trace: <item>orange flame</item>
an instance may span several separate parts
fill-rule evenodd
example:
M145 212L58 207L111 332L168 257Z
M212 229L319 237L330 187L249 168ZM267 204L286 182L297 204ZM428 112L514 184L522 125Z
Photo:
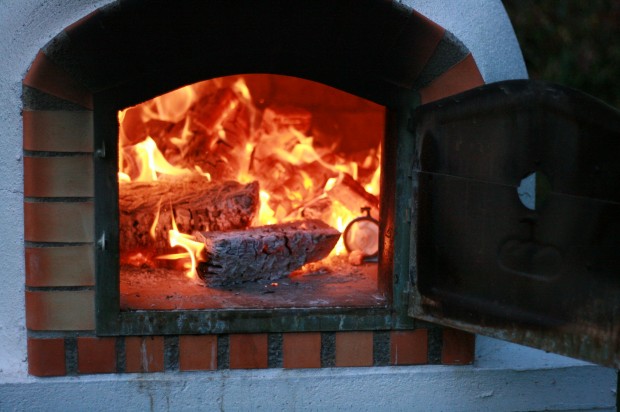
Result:
M187 112L198 97L191 85L180 88L168 93L159 96L151 100L151 104L145 104L142 118L144 122L153 119L161 120L173 123L177 123L185 118Z
M260 200L260 207L258 215L258 225L268 225L278 223L277 219L275 217L275 213L269 205L270 196L265 190L260 190L259 194Z
M141 182L157 181L159 175L170 175L174 176L185 175L192 173L192 169L187 169L176 167L170 164L158 148L156 143L151 137L147 137L144 141L128 147L129 151L133 151L134 155L132 158L139 170L139 174L133 178L130 177L130 172L128 164L119 172L119 181L143 181Z
M186 276L191 279L196 279L197 275L197 257L201 255L205 247L203 243L196 241L193 236L179 232L175 219L172 216L172 228L169 232L169 236L170 246L173 247L179 246L186 250L186 253L178 253L158 256L157 259L166 259L170 260L185 259L189 258L191 261L184 265L187 270Z

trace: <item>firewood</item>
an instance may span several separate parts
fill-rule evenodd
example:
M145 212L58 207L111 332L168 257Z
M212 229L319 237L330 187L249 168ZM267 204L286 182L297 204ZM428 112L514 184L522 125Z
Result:
M327 197L323 195L312 200L304 204L303 208L301 210L301 217L308 219L317 219L326 220L330 218L332 213L332 200Z
M243 229L250 225L259 208L259 186L256 181L245 185L234 181L227 181L215 183L210 182L204 177L199 175L171 180L162 180L154 182L140 182L120 183L119 188L120 228L120 243L121 253L151 250L151 254L158 254L169 247L168 240L168 231L172 229L172 220L173 214L180 232L187 233L198 231L226 230ZM154 224L155 239L149 234Z
M377 220L379 217L379 201L377 197L367 192L362 185L346 173L341 173L339 177L333 181L328 183L325 192L331 198L338 201L353 213L361 213L362 208L369 207L371 216Z
M265 109L262 120L262 127L266 133L272 133L278 131L285 131L290 128L292 128L304 134L308 133L312 120L312 114L307 110L299 107L287 106L271 106Z
M208 286L225 287L241 284L247 282L270 281L282 278L307 263L318 261L326 257L335 246L341 233L319 220L304 220L295 222L264 226L226 232L200 232L193 235L205 245L203 260L198 266L198 275Z
M217 90L214 94L203 97L189 114L191 124L191 128L195 130L192 140L185 146L181 150L182 157L186 158L195 156L199 153L210 152L214 150L218 140L218 131L226 120L234 114L240 104L239 100L233 90L229 88L222 88Z

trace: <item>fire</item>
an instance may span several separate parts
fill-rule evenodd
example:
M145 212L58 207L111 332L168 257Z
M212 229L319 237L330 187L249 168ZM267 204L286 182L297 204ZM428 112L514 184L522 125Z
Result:
M119 185L135 182L155 182L186 177L197 177L209 182L232 180L245 184L258 181L260 189L260 205L251 225L256 226L288 222L305 218L318 218L342 232L353 219L361 216L360 206L371 206L373 215L377 215L380 174L380 149L378 145L359 154L342 154L337 139L319 139L312 135L312 113L304 108L271 106L258 108L243 77L232 80L219 79L189 85L136 106L119 112ZM168 210L172 217L171 228L168 232L169 247L182 247L187 252L156 256L159 259L187 259L187 277L194 278L204 247L192 234L179 231L174 210ZM150 222L150 236L155 238L160 223L161 198ZM329 256L347 253L342 237Z
M380 182L381 168L379 165L373 174L371 181L367 184L366 183L365 188L367 192L376 196L379 196L380 192Z
M275 217L275 213L269 206L270 195L265 191L261 190L259 194L260 200L260 206L259 213L257 217L257 222L256 226L263 225L275 224L279 222L277 220Z
M131 165L126 166L119 174L119 182L130 181L138 181L142 182L157 181L159 175L164 175L177 176L191 174L192 170L176 167L170 164L158 148L156 143L151 137L147 137L144 141L131 146L125 147L123 153L125 154L133 152L132 161L134 167L139 171L137 176L133 180L130 176L131 170Z
M184 119L188 110L197 99L197 94L191 86L186 86L152 99L153 105L146 105L145 107L143 120L156 119L167 121L172 123L176 123Z
M327 223L334 227L339 231L343 233L347 226L349 222L360 216L355 214L350 211L338 201L335 201L332 206L334 210L333 213L333 218ZM346 253L346 250L343 237L341 237L329 256L340 256Z
M186 253L182 253L163 255L156 257L159 259L178 260L177 259L189 259L191 263L183 265L187 269L186 276L191 279L197 279L197 259L201 254L205 247L203 243L197 242L193 236L179 232L174 216L171 222L173 228L168 232L171 247L175 247L178 246L186 250Z
M179 246L185 249L191 260L191 265L186 273L188 278L195 279L197 275L196 269L197 265L197 258L204 248L204 244L195 241L193 236L179 232L175 225L174 229L169 231L170 240L170 244L172 247Z

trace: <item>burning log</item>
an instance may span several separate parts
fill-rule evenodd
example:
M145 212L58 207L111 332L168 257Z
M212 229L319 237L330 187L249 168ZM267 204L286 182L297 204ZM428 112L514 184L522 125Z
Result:
M379 201L377 197L367 192L362 185L346 173L341 173L337 179L329 180L325 188L326 194L332 199L337 200L353 213L361 213L361 209L365 207L369 207L371 216L377 220L379 217Z
M289 106L271 106L266 109L263 115L262 124L262 128L268 133L272 133L278 131L284 131L291 128L305 134L309 131L312 120L312 116L310 112L302 108Z
M315 219L328 220L332 213L332 200L326 197L322 196L309 201L305 204L301 210L301 217L308 219Z
M190 117L193 127L197 129L201 133L195 133L192 140L185 146L181 149L181 155L185 158L212 151L214 150L218 139L218 130L227 119L233 115L239 106L240 102L237 96L231 88L223 88L218 90L215 94L206 96L198 102L196 109L190 113Z
M326 257L335 246L340 236L339 232L320 220L305 220L290 223L278 224L226 232L202 232L194 234L197 239L205 244L204 257L205 261L198 264L198 274L209 286L226 287L247 282L268 281L282 278L307 263L317 261Z
M245 185L234 181L227 181L213 184L201 175L172 180L161 180L154 182L126 182L119 185L120 226L120 245L122 253L151 250L158 254L169 247L168 240L168 231L172 229L173 214L180 231L186 233L196 231L229 230L244 229L250 225L259 208L259 186L256 181Z

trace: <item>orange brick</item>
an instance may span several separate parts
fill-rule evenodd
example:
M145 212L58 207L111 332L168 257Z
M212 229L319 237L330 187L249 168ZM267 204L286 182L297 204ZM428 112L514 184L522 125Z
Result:
M78 357L78 372L83 374L104 373L112 373L116 372L116 338L110 338L80 337L77 339Z
M400 33L392 45L386 48L383 60L385 64L383 69L382 76L386 76L390 81L411 89L417 77L422 71L424 67L435 51L446 30L418 12L413 11L410 17L404 25L399 30Z
M95 328L94 311L94 291L26 291L26 324L29 329L34 330L92 330Z
M146 336L144 337L129 337L125 338L126 368L126 372L130 373L139 372L160 372L164 370L164 338L161 336Z
M456 365L467 365L473 363L475 354L475 335L470 333L461 331L454 329L446 328L443 332L443 340L441 360L443 364Z
M268 367L268 334L231 334L229 337L229 363L231 369L255 369Z
M411 331L392 331L390 339L390 359L392 365L406 365L423 364L428 363L428 331L424 328Z
M26 247L25 252L26 274L26 285L30 286L41 287L50 286L54 287L63 286L90 286L94 285L94 247L90 245L82 246L56 247L46 247L42 248L32 247Z
M76 81L63 69L46 56L42 51L39 51L23 81L23 84L60 98L66 100L76 103L86 108L93 109L92 93Z
M360 366L373 366L373 332L338 332L336 335L336 344L335 365L339 367Z
M91 111L25 111L23 113L23 130L24 142L24 150L37 151L75 152L90 153L94 151L94 136L93 115Z
M435 79L427 86L420 90L421 102L423 104L456 94L483 85L484 81L471 54L469 54L466 58L452 67Z
M181 371L204 370L213 370L217 369L217 335L211 335L195 336L193 335L185 335L179 337L179 368Z
M26 241L41 242L94 242L94 202L24 202L24 219L25 223L24 232Z
M92 157L81 156L63 157L32 157L24 156L24 196L29 197L94 197L94 174Z
M285 333L283 336L283 368L321 368L321 333Z
M66 374L65 357L65 346L64 339L60 338L46 339L40 339L28 338L27 346L28 358L28 370L29 374L40 377L47 376L62 376Z

